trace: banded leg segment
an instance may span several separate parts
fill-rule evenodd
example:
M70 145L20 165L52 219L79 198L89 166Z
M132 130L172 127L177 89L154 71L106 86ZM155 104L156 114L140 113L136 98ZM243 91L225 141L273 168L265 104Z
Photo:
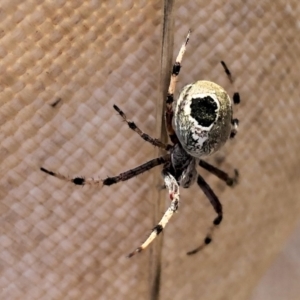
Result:
M70 178L59 173L55 173L44 168L40 168L40 170L50 175L58 178L62 180L74 183L76 185L97 185L101 184L106 185L111 185L119 182L128 180L153 168L166 162L170 160L170 156L168 153L167 155L153 159L135 168L129 170L125 172L113 177L109 177L105 179L97 179L90 177L91 178L78 177Z
M222 65L227 76L231 84L234 85L234 80L231 73L229 69L224 61L221 61L221 65ZM233 100L234 104L239 104L240 102L240 96L238 92L234 92L233 96Z
M240 99L240 95L237 91L236 93L236 89L234 85L234 80L231 73L229 69L224 61L221 61L221 63L228 78L230 82L233 86L235 91L233 95L233 103L235 104L239 104L241 100ZM231 124L232 122L232 127L231 131L230 136L231 139L235 137L238 131L239 120L237 119L232 119Z
M169 207L166 211L159 223L153 228L151 233L144 243L139 247L128 255L128 259L129 258L142 251L161 233L175 212L178 210L179 204L180 199L179 186L176 180L171 174L167 173L165 173L164 175L163 173L165 185L167 188L169 192L169 196L171 201L171 203Z
M188 256L196 253L203 249L206 245L210 244L212 240L212 236L215 228L220 224L223 218L223 215L222 206L218 198L210 187L205 181L202 176L201 177L198 173L197 183L204 193L209 200L218 216L214 219L213 224L204 240L203 244L191 251L187 252Z
M239 173L238 172L235 168L234 170L235 174L234 177L230 177L227 173L208 163L205 161L200 159L199 164L201 167L210 172L214 175L218 177L220 179L224 181L227 185L232 187L236 185L238 182Z
M114 177L109 177L103 180L103 185L111 185L119 182L128 180L149 170L157 166L165 163L170 160L170 154L169 154L153 159L135 168L129 170Z
M231 131L230 136L231 139L235 137L238 132L239 120L235 118L236 119L232 119L232 127Z
M183 58L184 52L185 54L187 44L189 40L190 35L190 31L189 31L185 41L181 47L177 57L174 65L173 65L171 77L166 102L166 106L165 117L166 127L171 140L174 144L178 143L178 140L172 125L173 113L174 92L175 92L177 78L179 74L181 67L181 63Z
M233 84L233 78L231 73L229 69L224 61L221 61L221 64L230 82Z
M172 146L171 145L167 145L161 142L160 140L153 138L147 134L141 131L137 125L133 122L128 120L125 114L118 106L114 105L113 106L113 107L119 114L127 124L129 127L131 129L137 133L143 139L147 142L151 143L151 144L160 148L168 151Z

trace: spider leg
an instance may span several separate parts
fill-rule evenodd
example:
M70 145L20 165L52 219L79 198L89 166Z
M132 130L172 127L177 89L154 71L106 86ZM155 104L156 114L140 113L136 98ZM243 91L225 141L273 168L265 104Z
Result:
M171 76L166 102L166 106L165 117L166 127L171 140L174 143L178 143L178 140L172 125L173 113L173 109L174 95L176 84L177 78L179 74L181 68L181 64L186 48L190 35L190 31L189 31L185 41L181 47L177 57L174 65L173 66Z
M127 124L129 127L131 129L140 135L140 137L144 139L145 141L150 143L153 145L168 151L172 146L171 145L167 145L163 143L159 140L151 137L147 134L141 131L134 122L128 120L125 114L118 106L114 105L113 106L113 107L119 114Z
M166 225L169 221L178 208L180 199L179 186L176 180L171 174L167 173L165 173L164 175L163 173L165 185L168 188L171 201L171 203L169 207L166 211L159 223L153 228L151 233L144 243L135 250L128 255L128 259L129 258L142 251L162 232Z
M97 185L101 184L106 185L111 185L119 182L128 180L153 168L159 165L163 164L169 160L170 160L170 156L168 153L167 155L153 159L135 168L131 169L116 176L112 177L108 177L105 179L97 179L90 177L91 178L78 177L70 178L59 173L55 173L46 169L41 166L40 170L50 175L66 181L74 183L76 185Z
M233 80L232 75L229 69L224 61L221 61L221 64L224 69L225 72L230 82L233 83Z
M212 235L214 230L221 222L223 217L222 206L218 198L210 187L205 181L202 177L202 176L198 174L197 183L204 193L209 200L218 216L214 219L213 224L213 225L210 230L210 231L205 238L203 244L193 250L192 250L186 253L189 255L191 255L196 253L203 249L206 245L210 244L212 240Z
M231 84L234 84L234 80L231 73L229 69L224 61L221 61L221 63L228 78ZM240 102L240 96L238 92L234 92L233 96L233 100L234 104L239 104Z
M239 121L239 120L235 118L236 119L232 119L232 127L231 131L230 136L231 139L235 137L238 131Z
M234 177L230 177L227 173L208 163L205 161L200 159L199 164L201 167L210 172L217 177L222 180L229 186L233 187L234 186L238 183L238 180L239 174L237 169L234 169Z
M232 122L232 127L231 131L230 136L231 139L235 137L238 131L239 120L237 119L232 119L231 124ZM231 73L229 69L224 61L221 61L221 63L228 78L231 84L234 86L234 80ZM233 103L235 104L239 104L241 100L240 99L240 95L238 92L234 92L233 97ZM235 90L235 87L234 88Z

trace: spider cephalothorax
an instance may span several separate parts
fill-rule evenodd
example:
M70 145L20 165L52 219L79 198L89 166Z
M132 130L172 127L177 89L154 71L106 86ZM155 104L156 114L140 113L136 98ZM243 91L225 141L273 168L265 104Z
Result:
M135 168L113 177L109 177L103 180L99 179L79 177L72 178L41 168L41 170L49 175L71 182L77 185L110 185L127 180L159 165L163 165L162 174L165 186L168 190L171 204L158 224L153 228L151 233L144 243L127 256L130 257L146 248L162 231L179 206L180 196L179 187L188 188L196 181L212 205L217 215L213 222L214 226L219 225L223 217L222 206L218 198L196 169L197 164L222 180L231 187L237 182L238 174L235 169L235 176L231 177L226 173L201 159L206 156L212 154L221 148L229 138L234 137L237 132L238 120L232 118L232 102L225 90L215 83L208 81L198 81L184 87L175 105L174 104L174 94L177 77L180 71L182 59L190 36L190 31L180 50L173 67L166 102L165 118L166 126L172 145L163 143L159 140L151 137L139 129L134 122L127 120L126 116L120 108L115 105L113 106L130 128L140 135L144 140L166 151L166 155L151 160ZM212 231L213 227L207 235L202 245L187 253L193 254L199 251L205 245L211 242ZM225 63L221 61L224 69L231 82L231 74ZM235 93L232 101L236 104L240 102L239 93Z

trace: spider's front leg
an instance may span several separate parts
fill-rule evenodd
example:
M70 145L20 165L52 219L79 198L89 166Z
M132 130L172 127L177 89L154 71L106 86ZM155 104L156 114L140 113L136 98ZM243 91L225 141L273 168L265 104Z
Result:
M169 207L166 211L159 223L153 228L151 233L144 243L139 247L128 255L129 258L138 253L142 251L161 233L173 215L177 210L179 206L180 196L179 190L179 186L175 178L169 173L164 170L163 171L164 183L169 192L169 196L171 201L171 203Z
M210 231L205 238L203 244L191 251L187 252L188 256L196 253L203 249L206 245L210 244L212 240L212 235L214 230L221 222L223 218L223 214L222 205L219 200L218 198L210 187L203 178L203 177L198 174L197 183L204 193L209 200L214 209L218 216L214 219L212 229L211 227Z

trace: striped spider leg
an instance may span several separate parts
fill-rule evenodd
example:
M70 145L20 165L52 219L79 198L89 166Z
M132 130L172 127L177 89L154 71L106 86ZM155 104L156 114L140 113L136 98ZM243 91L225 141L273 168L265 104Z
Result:
M230 138L234 138L236 135L238 131L239 121L237 118L233 118L231 122L232 124L232 128L230 136ZM234 85L234 80L232 75L229 69L224 61L221 61L221 65L222 65L225 72L231 84ZM236 92L236 88L234 87L235 92L234 93L232 99L233 99L233 103L237 105L238 104L240 103L240 96L239 92Z
M174 144L178 143L178 139L174 130L172 123L173 118L174 114L173 110L174 94L176 86L177 78L180 72L182 60L189 40L191 31L189 30L185 41L182 45L176 59L172 69L171 77L166 100L165 115L165 119L167 131L171 140Z
M171 203L169 207L166 211L158 224L153 228L151 233L147 239L141 245L128 255L128 259L129 258L142 251L161 233L173 215L177 210L179 206L180 196L179 190L179 186L177 181L171 174L167 172L163 172L163 176L165 185L169 192L169 196L171 201Z
M53 176L62 180L74 183L76 185L92 185L96 186L103 185L110 185L115 184L121 181L126 181L147 171L170 160L170 155L166 153L166 155L153 159L137 167L124 172L116 176L112 177L108 177L105 179L96 179L92 177L86 178L81 176L77 177L71 178L60 173L51 171L42 167L39 169L49 175Z

